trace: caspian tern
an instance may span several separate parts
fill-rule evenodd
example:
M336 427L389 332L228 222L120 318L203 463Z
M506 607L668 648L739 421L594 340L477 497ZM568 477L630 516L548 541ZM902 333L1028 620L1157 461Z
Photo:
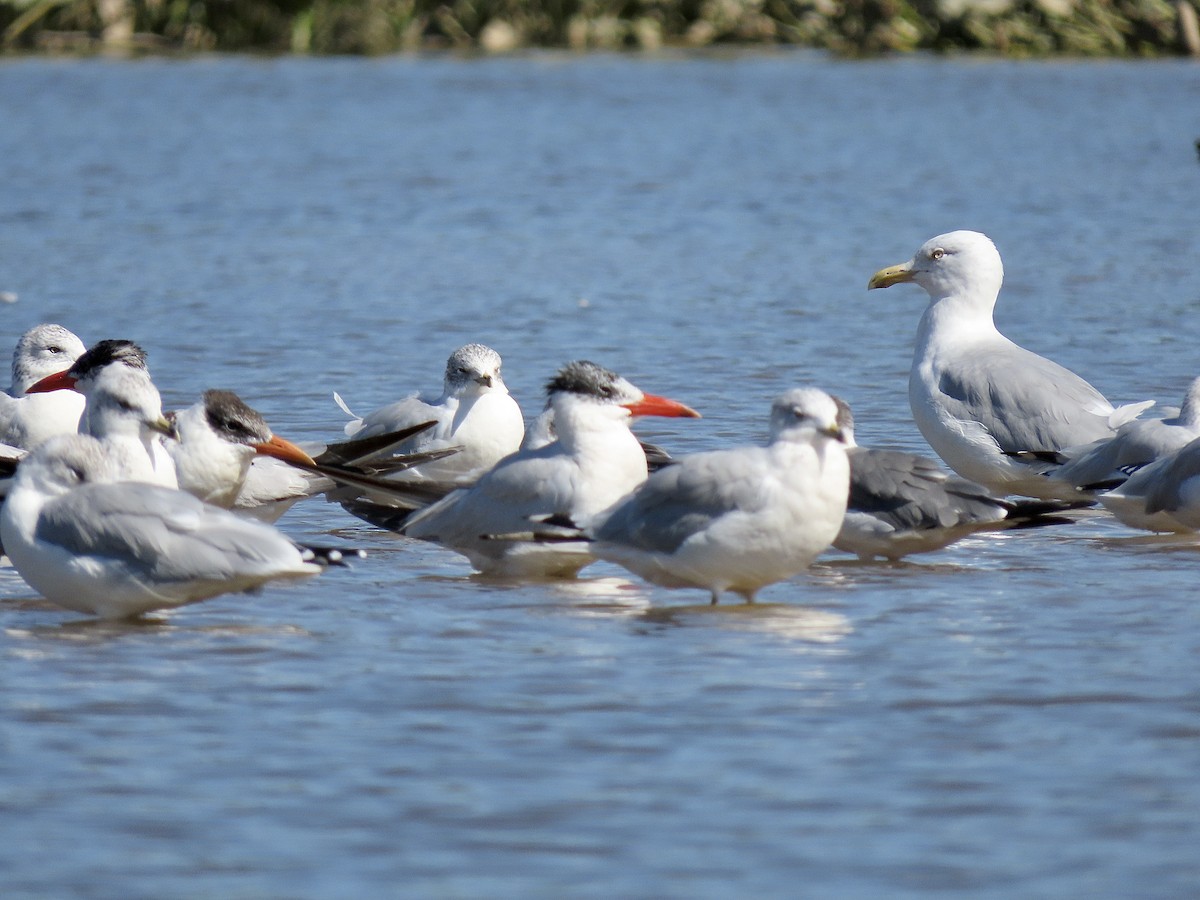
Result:
M693 587L708 590L715 605L723 591L733 591L751 603L761 587L799 574L833 541L843 521L848 496L849 468L834 398L816 388L795 388L775 399L770 414L770 443L765 447L750 446L688 455L661 469L584 531L592 536L595 556L620 564L650 582L667 587Z
M186 492L143 483L114 481L119 475L102 445L88 435L55 436L31 453L21 464L0 515L0 538L15 568L30 585L59 606L105 618L123 618L198 601L224 593L251 590L273 579L302 577L319 573L321 567L305 561L299 548L273 528L204 503Z
M1060 515L1071 508L1091 505L1090 501L1009 500L996 497L981 486L949 473L932 458L897 450L860 447L854 441L854 420L849 406L839 399L839 423L846 440L850 469L849 498L844 521L832 546L866 560L878 557L895 561L909 554L935 551L979 531L1068 523L1073 520Z
M76 335L58 324L41 324L27 331L19 340L14 350L12 365L12 383L6 394L0 395L0 442L20 449L30 449L53 435L75 433L84 405L82 396L69 390L27 395L28 389L45 377L62 371L74 363L85 351L84 345Z
M175 414L174 423L178 441L168 445L175 464L180 488L204 501L227 509L233 508L244 487L253 462L262 454L270 458L310 466L315 466L313 459L300 447L273 434L263 417L232 392L224 390L207 390L196 404ZM297 472L300 481L309 484L303 472ZM276 500L283 499L276 490L271 496Z
M589 361L575 361L565 366L546 384L550 403L554 410L557 440L538 449L518 451L502 460L471 487L457 490L411 517L401 531L411 537L438 542L466 556L476 568L486 573L510 576L572 576L593 559L586 543L554 544L505 539L505 535L528 532L537 521L559 517L582 525L647 478L646 456L629 427L633 416L698 417L697 413L679 402L644 393L622 377Z
M877 271L867 287L884 288L903 282L917 283L929 293L930 302L920 321L909 382L909 400L917 426L938 455L960 475L1001 494L1014 493L1049 499L1076 499L1079 493L1070 487L1042 476L1056 464L1043 456L1111 436L1120 426L1151 405L1152 401L1115 408L1098 390L1071 371L1012 342L997 330L992 315L1003 278L1003 264L994 244L983 234L958 230L929 239L908 262Z
M106 340L100 342L77 359L69 369L42 379L29 388L30 392L75 389L87 399L78 430L99 439L111 455L123 480L141 481L173 488L178 486L174 463L163 437L173 435L172 427L163 414L160 396L146 368L144 351L130 341Z
M519 406L509 393L501 374L501 358L495 350L474 342L456 350L447 361L442 395L434 400L411 396L384 407L362 418L356 418L345 426L345 433L353 438L365 438L396 431L429 421L435 422L434 427L395 447L392 453L409 454L452 447L461 448L455 455L396 473L394 477L400 480L424 479L460 484L468 483L519 447L524 433L524 419ZM335 398L346 414L354 415L335 393Z

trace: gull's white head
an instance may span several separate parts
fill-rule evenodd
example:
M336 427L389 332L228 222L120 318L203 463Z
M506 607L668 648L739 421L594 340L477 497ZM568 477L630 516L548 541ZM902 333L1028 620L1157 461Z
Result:
M117 481L118 471L105 449L95 438L80 434L54 436L44 442L20 462L13 487L31 487L48 496L59 496L83 484Z
M12 390L14 396L22 396L29 387L42 379L68 369L86 351L82 341L73 333L61 325L49 323L37 325L23 334L15 347L12 362Z
M458 349L448 358L444 379L444 391L447 396L461 396L471 393L481 393L492 390L502 393L508 392L501 374L502 361L500 355L491 348L479 343L472 343Z
M999 252L986 234L970 231L954 231L927 240L908 262L882 269L871 278L868 289L885 288L900 283L916 283L926 290L934 302L950 297L975 299L993 306L1003 279L1003 267Z
M813 387L801 387L791 389L777 398L772 404L770 420L771 440L811 441L830 439L845 444L845 435L839 420L843 414L836 399L825 392ZM849 408L843 404L847 413Z

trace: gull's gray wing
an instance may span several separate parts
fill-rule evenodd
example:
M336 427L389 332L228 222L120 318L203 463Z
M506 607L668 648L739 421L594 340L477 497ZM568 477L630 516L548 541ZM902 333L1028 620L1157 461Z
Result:
M1195 439L1170 457L1165 458L1162 466L1153 480L1145 496L1145 510L1148 515L1163 511L1170 513L1180 509L1186 501L1182 493L1185 483L1200 474L1200 439Z
M944 528L982 521L997 521L1005 516L1005 504L989 494L985 489L966 480L950 475L932 459L902 451L856 447L847 451L850 462L850 491L848 509L869 514L888 523L898 530Z
M101 557L122 565L136 575L158 582L226 579L255 572L299 568L298 553L290 541L274 529L205 504L185 493L143 483L85 484L46 504L37 524L36 537L63 547L75 554Z
M948 410L955 418L976 421L983 425L1006 453L1058 450L1088 443L1113 434L1108 420L1114 408L1099 391L1070 370L1010 342L1006 345L962 354L940 372L938 386Z
M735 511L753 511L765 502L763 473L767 468L765 451L755 448L742 448L736 451L717 451L692 455L656 472L627 498L616 506L595 530L595 540L602 542L629 545L655 552L672 553L690 537L702 531L720 517Z

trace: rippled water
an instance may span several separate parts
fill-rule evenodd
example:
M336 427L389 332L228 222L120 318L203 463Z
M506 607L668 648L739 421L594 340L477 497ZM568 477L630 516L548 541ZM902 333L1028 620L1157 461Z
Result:
M1200 891L1200 616L1197 547L1139 536L1099 515L1071 527L976 538L902 566L862 565L832 553L807 575L762 591L760 605L707 607L703 593L654 589L598 564L576 583L504 585L473 578L459 556L375 531L331 505L313 501L280 521L290 535L365 545L370 558L307 583L217 599L144 623L101 626L43 604L10 569L0 570L0 890L5 897L596 896L1180 896ZM974 227L997 240L1009 272L997 320L1012 337L1081 371L1114 399L1177 402L1196 371L1200 69L1186 64L1023 63L917 60L849 64L793 54L661 59L539 56L515 59L20 61L0 63L0 289L20 298L0 311L9 341L34 322L58 319L85 338L130 337L144 344L168 405L188 405L204 387L233 386L291 439L327 439L342 425L333 390L364 411L416 388L436 389L449 350L475 339L501 350L509 384L528 412L540 408L540 385L561 361L587 356L700 409L706 418L641 430L678 453L761 439L770 397L796 383L815 382L851 400L863 442L925 449L908 413L904 379L924 294L910 286L866 294L866 279L940 231Z

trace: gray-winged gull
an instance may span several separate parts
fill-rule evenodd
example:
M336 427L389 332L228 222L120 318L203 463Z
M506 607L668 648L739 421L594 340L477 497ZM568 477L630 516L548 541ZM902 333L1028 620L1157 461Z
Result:
M0 539L17 572L34 588L61 607L106 618L121 618L202 600L223 593L250 590L270 580L315 575L321 568L304 560L301 550L271 526L247 520L177 490L139 482L112 482L117 473L100 442L86 434L52 437L22 461L0 514Z
M885 288L902 282L915 282L928 292L930 300L919 325L909 382L909 400L917 426L937 454L960 475L997 492L1066 499L1078 496L1071 486L1049 480L1042 475L1056 464L1041 457L1109 436L1153 402L1115 408L1097 389L1071 371L1012 342L997 330L992 315L1004 275L1001 258L991 240L978 232L956 231L929 239L908 262L879 270L870 280L868 288Z
M658 471L591 529L596 556L619 564L651 582L667 587L694 587L708 590L715 604L723 591L732 591L751 601L761 587L799 574L833 541L844 518L850 473L833 398L815 388L795 388L776 399L771 410L771 442L765 447L750 446L689 455Z

